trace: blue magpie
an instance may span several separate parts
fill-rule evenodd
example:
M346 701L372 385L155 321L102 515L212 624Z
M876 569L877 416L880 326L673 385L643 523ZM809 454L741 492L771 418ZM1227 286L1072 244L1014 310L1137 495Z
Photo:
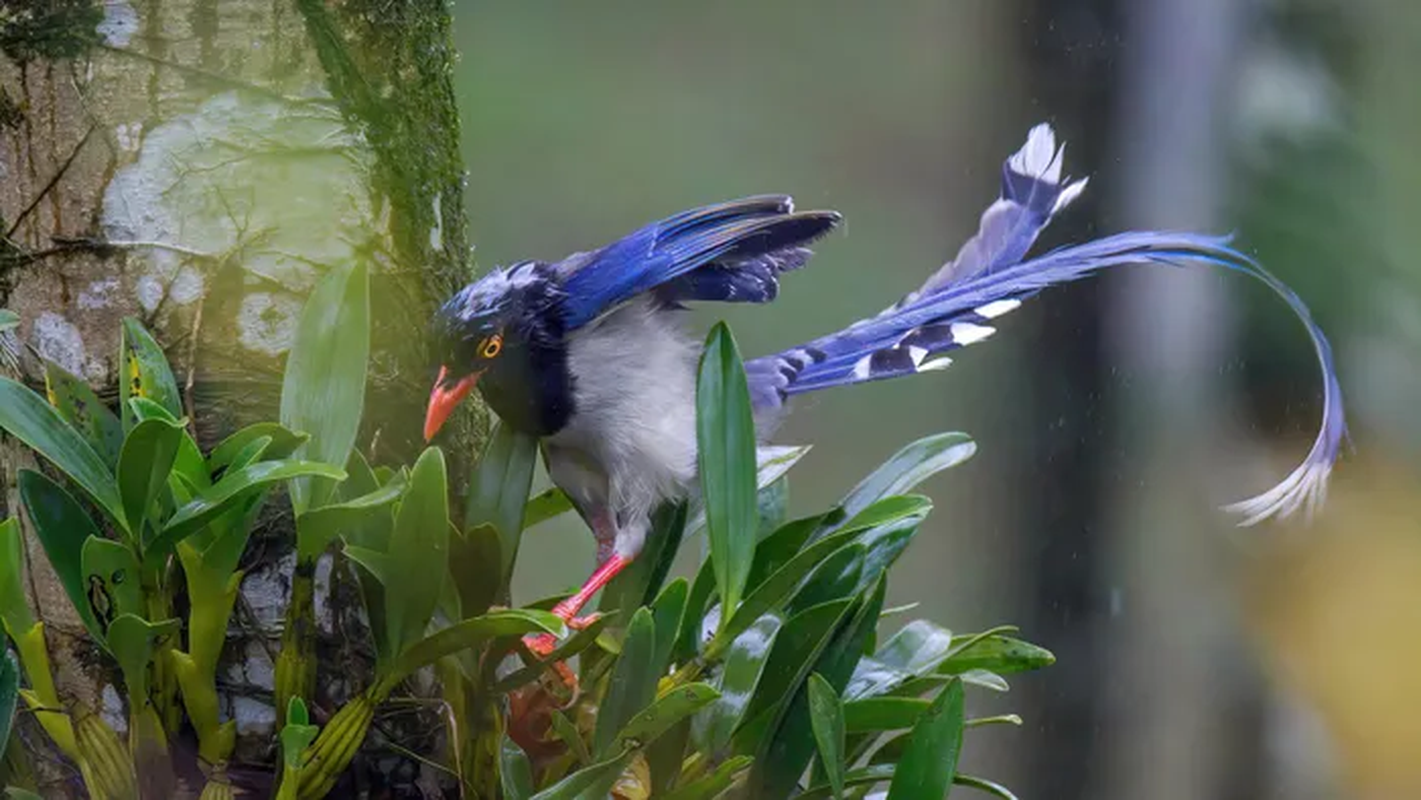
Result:
M681 329L681 310L694 301L765 303L776 298L781 274L806 265L811 245L842 222L834 211L796 211L790 197L768 194L687 210L642 228L605 247L554 262L524 261L493 271L462 289L439 310L433 328L441 367L429 401L424 436L432 438L455 407L476 387L502 422L538 438L550 477L567 494L596 537L599 566L581 589L554 608L570 624L584 604L641 551L656 506L691 494L696 478L695 373L699 346ZM938 370L952 364L951 351L990 338L999 319L1043 289L1128 264L1223 267L1256 278L1279 295L1307 328L1323 374L1323 420L1315 441L1303 462L1276 487L1258 496L1226 507L1248 525L1319 505L1347 428L1329 343L1300 298L1254 260L1229 246L1227 238L1163 231L1126 232L1028 257L1034 242L1050 220L1080 196L1088 181L1062 179L1063 154L1049 125L1040 124L1002 167L1001 196L983 213L977 233L918 289L877 314L836 332L745 364L759 434L766 437L792 398L807 392ZM544 636L529 641L535 652L547 654L556 643Z

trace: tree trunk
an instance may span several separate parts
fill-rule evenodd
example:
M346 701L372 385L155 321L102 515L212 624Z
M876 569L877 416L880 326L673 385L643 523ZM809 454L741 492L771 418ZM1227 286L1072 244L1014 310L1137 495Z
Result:
M0 300L24 320L1 347L0 367L39 388L45 358L84 378L107 400L117 397L119 321L137 316L165 346L204 449L239 425L276 417L283 361L304 296L328 268L358 258L371 267L374 329L364 428L358 446L374 462L409 463L417 453L428 374L423 332L434 306L467 276L467 246L447 4L433 0L396 3L263 0L7 0L0 10ZM276 514L253 539L235 620L254 635L228 638L230 713L240 720L239 760L272 764L271 655L291 568L289 514ZM103 707L111 723L124 727L112 665L98 656L30 534L28 552L34 603L46 626L63 696ZM16 468L33 463L17 442L0 445L3 514L20 515L13 486ZM485 417L469 414L456 430L451 456L471 454ZM369 648L360 639L340 643L338 657L360 661ZM322 625L338 626L343 610L334 602ZM76 785L69 772L50 770L68 786Z

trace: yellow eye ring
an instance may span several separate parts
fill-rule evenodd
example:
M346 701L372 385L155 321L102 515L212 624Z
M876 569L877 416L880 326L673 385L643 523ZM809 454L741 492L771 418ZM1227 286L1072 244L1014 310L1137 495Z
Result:
M501 351L503 342L501 335L493 335L482 342L479 348L481 356L487 359L491 359L499 355Z

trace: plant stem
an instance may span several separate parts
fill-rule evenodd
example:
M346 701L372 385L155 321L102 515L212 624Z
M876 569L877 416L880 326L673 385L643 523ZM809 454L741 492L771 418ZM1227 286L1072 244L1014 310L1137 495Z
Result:
M275 694L278 730L284 726L286 710L291 698L299 697L309 701L313 698L316 671L314 595L315 559L298 559L293 573L291 599L287 607L280 649L275 668Z

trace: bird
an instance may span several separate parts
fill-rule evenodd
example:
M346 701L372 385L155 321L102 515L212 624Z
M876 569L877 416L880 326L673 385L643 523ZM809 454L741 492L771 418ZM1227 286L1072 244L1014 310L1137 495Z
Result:
M590 528L597 543L596 569L579 590L552 608L572 628L587 622L576 616L591 598L642 551L657 506L695 495L697 455L695 402L698 344L683 321L690 302L769 303L777 297L782 277L807 265L814 245L843 223L837 211L797 211L790 195L753 196L686 210L643 227L610 244L555 261L523 260L488 272L452 295L436 313L431 334L439 366L427 407L424 436L432 441L455 408L476 388L501 422L538 439L548 473ZM952 351L990 339L1002 318L1045 289L1126 265L1219 268L1251 276L1283 299L1307 330L1322 374L1323 415L1314 443L1300 464L1270 491L1226 507L1246 526L1320 507L1346 432L1342 395L1329 342L1300 297L1255 260L1230 246L1231 237L1156 230L1128 231L1029 255L1042 230L1085 191L1089 180L1063 177L1064 150L1049 123L1040 123L1002 166L1000 195L981 215L977 232L918 288L880 312L808 342L743 362L758 436L765 442L799 394L942 370L953 362ZM547 656L557 644L549 633L526 639L533 653Z

